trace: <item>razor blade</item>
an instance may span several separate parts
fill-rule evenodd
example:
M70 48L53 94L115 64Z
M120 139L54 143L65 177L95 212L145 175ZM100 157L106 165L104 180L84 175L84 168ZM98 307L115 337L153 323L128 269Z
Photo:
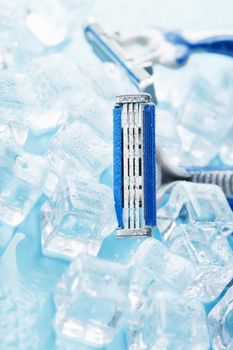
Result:
M116 103L113 111L114 139L114 194L115 208L118 224L118 228L116 232L118 237L150 236L152 233L152 229L156 224L156 155L155 132L155 106L151 101L151 96L148 94L138 94L134 95L124 95L116 97Z
M150 94L153 102L156 103L156 97L154 84L153 67L151 62L144 62L144 64L139 64L134 61L133 57L130 57L127 51L123 47L118 39L117 34L109 35L105 33L99 24L90 22L85 26L84 31L87 40L92 46L94 51L99 58L103 61L107 61L112 62L116 64L124 70L131 80L141 92Z

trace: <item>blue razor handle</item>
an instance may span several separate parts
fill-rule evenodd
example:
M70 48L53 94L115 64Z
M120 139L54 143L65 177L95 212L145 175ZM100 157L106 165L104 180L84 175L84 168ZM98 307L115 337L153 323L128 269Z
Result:
M151 230L156 224L156 157L155 134L155 105L151 102L151 98L149 94L138 94L134 95L124 95L116 97L116 104L113 112L114 136L114 193L115 209L118 222L117 237L151 236Z
M177 46L178 50L176 56L176 62L179 66L185 64L191 54L197 52L206 52L219 54L228 56L233 57L233 33L228 35L210 35L206 37L204 33L202 39L199 34L200 38L198 40L194 40L187 38L181 34L173 32L166 32L165 35L166 40L171 43Z

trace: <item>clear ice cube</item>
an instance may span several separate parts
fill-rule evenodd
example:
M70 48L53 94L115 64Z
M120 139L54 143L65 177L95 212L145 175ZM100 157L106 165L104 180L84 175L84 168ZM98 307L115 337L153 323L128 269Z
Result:
M196 275L189 288L187 294L197 296L202 300L207 302L215 299L229 282L233 276L233 253L227 239L224 235L231 233L231 221L232 213L220 188L214 185L199 184L195 184L183 182L177 182L171 186L164 203L158 211L158 225L163 235L165 243L173 253L180 255L189 260L194 266Z
M45 254L61 256L68 258L73 258L83 251L93 255L97 255L103 240L108 235L117 227L113 203L112 192L109 187L93 182L81 182L73 178L67 178L65 182L60 183L56 191L50 199L44 203L41 209L42 229L42 247Z
M220 145L225 139L226 134L232 123L231 112L232 108L229 108L229 100L231 100L232 92L228 86L232 72L228 71L226 75L227 79L220 86L219 81L219 76L211 77L210 70L203 80L203 67L208 67L208 63L204 64L201 69L194 64L189 67L184 67L181 75L176 72L167 71L158 72L158 94L162 103L173 107L176 112L176 127L179 140L181 144L180 150L177 150L176 159L181 166L194 166L192 165L202 166L206 165L218 155ZM173 149L168 147L166 150L166 155L169 159L173 157L174 153ZM164 127L162 138L166 139L169 132L169 128ZM220 73L221 62L221 58L219 58L219 65L213 65ZM172 144L177 145L177 137L173 137Z
M159 290L155 290L151 297L151 301L141 314L136 324L131 318L128 329L128 350L145 350L149 349L154 350L172 350L176 349L183 350L189 349L194 350L200 349L204 350L208 350L210 345L208 330L206 322L206 317L204 309L201 303L194 299L188 300L181 298L178 294L165 290L161 289Z
M47 175L48 169L48 162L42 157L27 153L10 139L2 138L0 146L0 233L0 255L5 251L14 233L14 227L22 222L31 210L41 195L43 190Z
M139 272L145 275L145 270L149 271L155 277L155 281L161 283L165 282L166 284L171 286L180 295L184 293L192 281L195 275L195 270L192 264L186 259L179 255L174 254L170 252L168 248L161 242L153 238L149 238L144 241L139 247L133 256L131 263L136 266L140 266L144 269L136 269L135 273L137 274Z
M158 211L158 217L159 227L165 237L168 237L178 223L187 224L191 224L204 229L207 227L212 227L220 230L225 235L232 233L233 227L233 214L224 194L219 186L211 184L199 184L183 181L178 181L165 188L164 193L165 202L162 203Z
M48 159L55 172L61 175L66 174L72 174L76 171L78 179L97 178L102 174L102 172L112 164L112 152L111 145L102 139L95 130L81 120L74 121L76 122L68 124L60 131L56 135L50 142L48 148Z
M51 129L60 126L65 123L68 117L68 112L72 107L75 104L77 108L87 100L91 90L90 84L86 81L86 77L79 67L66 55L62 53L59 53L37 58L31 61L25 68L25 73L31 80L38 97L39 97L40 109L36 114L31 116L31 128L37 133Z
M212 340L212 345L214 350L229 350L233 348L233 286L231 286L223 297L214 307L211 311L208 316L208 324Z
M226 285L230 282L233 277L233 252L226 238L221 235L215 228L202 229L191 225L185 225L179 224L166 240L166 245L170 248L172 252L182 256L190 261L196 269L196 275L189 288L187 294L196 296L205 302L209 302L217 298L223 290Z
M42 192L43 181L45 180L48 165L46 161L43 157L30 154L24 151L10 140L3 139L2 138L0 148L0 220L10 226L16 226L25 218L40 196Z
M57 310L55 321L55 327L57 332L69 337L91 344L100 346L111 341L117 332L124 324L128 309L129 270L122 265L96 258L87 254L80 254L70 265L58 284L55 295L55 299Z

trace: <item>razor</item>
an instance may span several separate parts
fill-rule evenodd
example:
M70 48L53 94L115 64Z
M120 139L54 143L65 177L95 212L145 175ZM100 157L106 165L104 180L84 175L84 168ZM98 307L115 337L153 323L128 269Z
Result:
M115 106L113 111L114 165L114 193L115 209L118 223L118 227L116 231L118 237L151 236L153 227L156 226L156 156L155 133L155 106L151 101L151 95L145 94L127 95L122 95L117 97Z
M100 26L96 23L88 23L85 28L86 37L93 47L98 56L103 59L112 61L118 64L127 71L128 74L141 91L145 88L144 83L148 89L153 84L151 78L153 74L152 67L156 64L160 64L172 68L178 68L186 64L189 58L192 54L201 52L218 54L233 57L233 30L229 29L222 30L193 30L176 32L174 31L164 31L159 28L148 28L140 33L123 39L119 33L111 35L106 34ZM147 90L148 94L152 92Z
M95 23L89 23L85 26L84 30L85 36L87 40L91 45L94 51L97 55L102 61L108 61L112 62L116 64L123 69L140 92L150 94L153 102L156 103L156 97L154 83L153 70L153 66L151 62L146 62L138 64L134 60L129 54L126 49L123 48L121 41L117 34L111 35L106 34L99 24Z
M113 112L113 143L114 173L114 194L115 210L118 223L118 227L116 233L118 237L138 237L151 236L153 230L156 226L156 200L160 201L169 186L175 181L182 180L200 183L210 183L215 184L221 187L227 198L230 205L233 206L233 167L214 167L210 166L200 167L176 167L165 158L158 145L156 150L155 131L155 106L151 101L151 96L147 94L136 94L132 95L122 95L117 97L115 106ZM156 190L159 190L156 199Z

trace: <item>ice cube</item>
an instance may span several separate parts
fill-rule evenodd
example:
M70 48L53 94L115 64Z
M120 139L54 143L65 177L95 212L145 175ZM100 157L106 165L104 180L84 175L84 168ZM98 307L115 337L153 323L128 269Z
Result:
M14 127L17 132L17 140L19 139L21 144L27 137L27 133L30 128L35 133L45 133L64 124L69 116L69 111L75 109L79 112L75 114L74 119L86 113L90 121L93 117L95 121L91 123L97 125L96 119L96 114L102 114L106 115L103 124L110 127L106 131L106 135L111 134L111 118L108 118L107 112L112 110L104 101L101 105L97 96L90 83L86 78L84 74L73 61L63 54L54 54L48 56L35 59L30 62L24 69L24 74L11 71L4 71L0 73L0 125L8 127L10 130ZM90 96L96 99L91 105ZM95 110L98 105L99 111ZM85 104L85 107L79 107Z
M233 348L233 286L231 286L223 297L214 307L211 311L208 316L208 324L212 340L212 345L214 350L229 350Z
M25 74L30 77L34 84L38 94L41 98L41 102L45 102L50 101L59 95L61 99L61 97L68 92L73 91L78 88L82 92L81 88L85 82L85 78L84 74L72 60L66 55L62 53L57 53L42 57L36 58L27 65L24 70Z
M67 119L71 122L79 119L83 121L95 130L98 135L105 140L110 143L112 143L112 132L113 134L112 127L113 126L112 119L112 103L108 102L102 97L98 95L92 89L91 93L91 97L84 101L80 105L80 99L81 98L77 97L77 102L70 110Z
M231 112L228 101L231 100L232 93L228 87L230 79L230 69L226 75L228 81L221 85L219 83L219 78L220 74L212 77L210 71L204 79L199 65L193 64L194 65L184 67L181 76L179 72L164 71L158 72L158 94L163 103L173 107L176 112L177 126L176 126L181 143L181 151L177 154L180 164L184 166L191 165L207 165L219 152L219 147L224 140L227 132L232 123ZM222 66L221 62L222 58L219 58L219 64L213 66L220 72L219 68ZM167 132L165 126L163 134L166 139ZM173 142L176 146L177 139L173 138ZM201 67L208 67L208 62Z
M73 30L83 21L87 11L94 1L88 0L74 3L74 2L68 4L64 1L52 0L49 1L43 0L39 2L33 0L29 2L19 1L10 2L6 0L0 2L0 32L1 46L0 50L3 61L3 67L7 67L13 64L20 66L24 62L29 60L36 55L40 55L48 51L51 47L55 50L57 50L67 43L73 34ZM13 58L8 61L9 53Z
M231 121L228 117L228 108L226 108L225 104L215 96L207 81L198 77L193 80L186 98L183 103L183 107L179 109L178 117L177 117L179 126L180 126L195 134L194 139L189 150L192 158L192 164L200 165L204 165L206 164L217 155L219 147L223 140L231 124ZM181 133L180 135L181 139L185 136Z
M232 126L229 130L227 135L220 149L220 157L223 162L224 163L228 165L233 165L233 128Z
M96 84L93 77L82 71L80 67L75 64L66 54L59 53L35 59L30 62L25 69L25 73L31 80L38 96L41 107L40 115L31 117L31 128L37 133L44 130L53 128L62 125L68 120L71 122L77 119L81 119L94 128L100 135L106 139L112 139L112 102L107 101Z
M12 226L16 226L25 218L40 196L42 192L43 180L44 182L48 169L48 165L46 161L43 157L30 154L24 151L12 141L7 139L2 139L0 146L0 220L6 224Z
M0 4L0 35L1 43L0 48L1 54L3 58L3 68L8 68L14 65L19 66L26 61L35 55L42 54L43 50L42 44L32 36L31 32L25 27L25 22L27 15L30 11L29 5L24 2L16 0L17 1L11 1L3 0Z
M113 338L118 330L123 326L129 307L128 299L129 277L129 270L122 265L96 258L87 254L80 254L71 264L59 282L57 288L55 295L55 299L57 310L55 321L55 327L57 332L69 337L95 345L102 345L110 342Z
M158 108L156 113L157 129L157 140L163 152L164 157L170 160L169 161L175 165L177 165L180 163L180 159L179 155L181 151L181 141L178 134L177 130L176 111L170 107L166 108Z
M56 191L53 195L41 208L42 222L42 247L45 254L55 255L69 258L73 258L83 251L93 255L97 255L103 240L108 235L117 227L113 203L112 192L109 187L91 181L87 182L81 182L74 178L67 178L65 183L59 185Z
M158 225L165 237L167 239L174 228L178 223L189 224L195 225L196 227L207 228L215 228L220 230L225 236L233 232L233 214L227 201L220 187L212 184L199 184L183 181L177 181L170 185L165 192L166 202L162 204L158 211Z
M218 97L214 95L214 91L210 87L207 81L199 77L193 80L190 90L187 94L187 98L184 102L183 109L181 109L177 117L178 119L178 123L184 126L189 130L194 131L197 135L201 135L205 137L213 142L215 142L223 137L226 129L229 124L229 120L226 120L223 116L225 110L224 105L216 98ZM221 128L218 127L221 125Z
M30 1L30 11L27 16L26 21L26 27L30 32L43 46L48 47L62 45L70 39L76 27L82 23L89 9L92 5L94 1L92 0L71 1L57 0L41 0L40 2L34 1Z
M155 281L163 283L164 282L172 287L180 295L184 293L192 281L195 275L195 270L192 264L186 259L178 255L171 253L167 247L161 242L153 238L149 238L144 241L139 247L133 256L131 263L136 266L140 266L147 270L155 276ZM142 272L141 273L145 274L145 271L143 269L138 271Z
M61 175L64 174L73 174L75 170L78 179L97 178L102 174L102 172L112 164L112 152L111 145L102 139L95 130L81 120L74 121L76 122L68 124L60 131L56 135L50 142L48 148L48 158L55 172Z
M4 133L15 137L16 141L22 144L26 141L30 126L30 121L31 115L35 114L39 107L39 97L36 92L33 85L31 80L23 74L16 73L12 71L2 71L0 74L0 127L5 128Z
M40 110L37 114L31 117L31 127L33 131L38 133L47 129L48 130L64 124L68 117L68 112L72 105L76 105L78 107L87 100L91 90L91 87L84 74L74 62L66 55L61 53L59 53L34 59L25 67L25 73L32 82L38 96L40 105Z
M233 277L233 252L226 238L221 235L215 228L211 228L201 229L195 226L189 225L183 225L181 224L176 226L176 227L172 233L166 240L166 245L170 248L172 252L182 256L191 261L196 271L196 276L190 286L188 293L191 295L199 297L203 302L209 302L217 298L223 290L226 285L230 282Z
M171 350L175 349L184 350L188 349L193 350L199 349L208 350L210 345L205 312L201 303L194 299L188 300L181 298L178 294L162 289L154 291L151 302L148 304L146 309L142 312L135 325L132 318L128 328L128 350L144 350L148 349L155 350Z
M213 301L221 292L233 276L233 253L227 240L224 234L228 234L233 231L231 221L232 213L220 188L214 185L204 184L195 184L184 182L178 182L170 186L164 203L158 211L158 225L163 235L165 243L173 253L180 255L189 260L195 268L196 272L196 276L194 280L191 284L188 293L191 295L197 296L204 301Z

